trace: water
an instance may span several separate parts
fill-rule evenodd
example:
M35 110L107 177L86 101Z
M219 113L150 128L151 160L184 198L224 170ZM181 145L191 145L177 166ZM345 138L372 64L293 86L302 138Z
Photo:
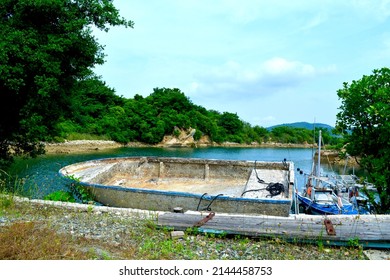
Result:
M59 169L65 166L73 163L102 158L136 156L152 156L214 159L233 160L281 161L285 160L294 162L294 166L303 170L307 173L311 171L313 149L301 148L240 148L208 147L206 148L121 148L109 150L99 151L93 153L77 154L55 155L45 155L34 159L22 160L17 160L8 173L16 175L20 178L26 178L25 183L25 188L32 191L32 197L37 198L41 198L54 191L61 190L67 190L66 181L58 175ZM322 165L323 173L337 173L338 171L328 165ZM303 177L296 172L297 183L298 187L302 185Z

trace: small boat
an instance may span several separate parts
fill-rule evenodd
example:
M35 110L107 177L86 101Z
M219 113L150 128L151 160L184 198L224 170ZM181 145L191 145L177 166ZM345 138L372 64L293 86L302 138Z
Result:
M338 175L334 180L334 190L338 191L347 199L358 209L360 214L374 214L374 208L367 194L374 196L373 197L376 203L380 203L380 200L378 192L376 188L373 184L366 181L360 182L359 178L356 175L353 174L349 175Z
M337 215L341 214L350 215L359 214L358 209L351 203L346 199L340 195L336 195L336 194L331 188L327 187L319 187L318 185L315 187L308 185L305 192L303 194L298 192L297 194L297 198L300 204L300 211L308 214L321 215Z
M226 213L260 214L275 216L289 216L292 203L292 192L294 181L294 163L285 160L278 162L265 162L234 160L223 160L167 157L121 157L87 161L66 166L59 170L60 175L78 183L82 187L90 191L94 197L95 201L107 206L141 209L155 211L176 211L177 209L199 211L208 211Z
M320 170L321 140L321 131L319 131L318 152L318 162L316 168L316 175L315 172L315 168L314 161L311 174L309 174L306 182L303 191L299 192L296 189L296 200L299 204L298 208L299 212L303 212L308 214L321 215L336 215L340 214L351 215L359 214L358 208L342 195L340 191L336 192L333 181L328 177L321 177Z

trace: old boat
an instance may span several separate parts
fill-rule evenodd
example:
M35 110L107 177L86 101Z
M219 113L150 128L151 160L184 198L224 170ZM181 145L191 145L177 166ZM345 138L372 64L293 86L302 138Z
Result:
M108 206L140 209L156 211L174 211L178 209L200 211L208 211L225 213L258 214L277 216L289 216L292 202L292 192L294 181L294 164L288 161L270 162L184 158L166 157L120 157L95 160L77 163L64 167L58 171L60 175L76 181L83 187L91 191L96 201Z
M315 187L309 182L304 193L297 193L297 197L300 204L301 211L302 211L308 214L323 215L336 215L340 214L347 215L354 215L359 214L358 209L351 203L346 199L340 195L336 195L336 194L329 186L319 185L327 182L319 182ZM315 179L320 180L317 178L313 177L308 180Z
M313 165L311 173L308 176L302 191L300 192L296 191L296 199L299 204L299 212L303 212L308 214L321 215L336 215L340 214L347 215L354 215L359 214L358 209L349 201L342 196L340 192L336 193L335 191L333 182L328 177L324 177L320 174L321 136L321 130L319 131L318 150L318 162L316 167L313 159Z

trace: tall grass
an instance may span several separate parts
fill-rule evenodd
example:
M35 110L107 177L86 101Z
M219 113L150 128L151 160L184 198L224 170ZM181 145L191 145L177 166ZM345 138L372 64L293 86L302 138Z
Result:
M46 227L41 226L35 222L20 222L5 226L3 230L0 233L0 259L7 260L47 260L51 259L58 260L63 259L72 260L89 259L92 257L84 252L74 248L76 242L69 236L59 234L55 231Z

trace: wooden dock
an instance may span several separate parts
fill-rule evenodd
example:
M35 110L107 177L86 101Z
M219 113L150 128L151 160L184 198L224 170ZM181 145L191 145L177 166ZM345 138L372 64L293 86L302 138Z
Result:
M288 241L317 243L322 242L326 245L360 245L366 248L390 248L390 215L337 215L327 216L305 215L292 215L288 217L266 216L234 215L214 213L216 215L210 215L211 219L204 219L210 212L187 212L183 213L163 213L158 216L158 225L161 227L169 227L175 230L185 230L193 228L197 228L198 232L206 232L218 234L235 235L254 237L275 237L284 239ZM201 227L197 226L201 220L206 220Z

